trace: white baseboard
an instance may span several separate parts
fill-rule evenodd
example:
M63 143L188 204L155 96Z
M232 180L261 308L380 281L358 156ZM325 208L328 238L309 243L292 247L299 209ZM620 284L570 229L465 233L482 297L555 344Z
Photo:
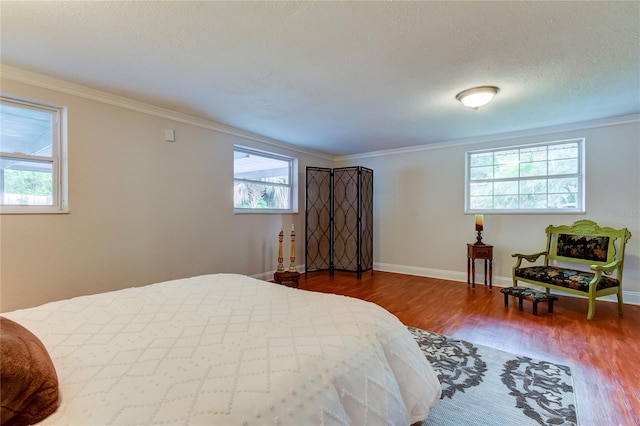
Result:
M261 280L265 281L269 281L273 280L275 271L277 270L274 270L270 271L257 274L251 275L251 277ZM302 274L304 274L305 267L304 263L303 265L296 265L296 270Z
M265 281L269 281L273 279L273 274L274 276L275 271L270 271L272 272L266 272L258 274L250 275L253 278Z
M403 274L435 278L463 282L467 282L467 276L466 272L453 271L391 264L383 263L374 263L374 270ZM640 305L640 292L628 291L623 291L623 299L625 304ZM511 287L513 284L512 277L508 277L494 276L492 282L495 287ZM617 302L616 295L610 295L597 299L603 301ZM552 293L575 297L584 297L576 295L553 290ZM476 286L481 281L476 278Z

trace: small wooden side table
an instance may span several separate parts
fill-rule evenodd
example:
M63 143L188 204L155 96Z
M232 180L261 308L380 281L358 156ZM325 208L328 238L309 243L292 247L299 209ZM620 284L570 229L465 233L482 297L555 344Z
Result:
M489 289L492 289L492 269L493 247L492 245L483 244L479 244L467 244L467 251L468 263L467 261L468 270L467 285L472 284L472 288L475 288L475 259L484 259L484 284L487 285L487 262L488 264L488 275Z
M296 271L297 272L291 271L276 271L274 274L274 281L279 284L283 284L288 286L292 286L298 289L299 283L300 273Z

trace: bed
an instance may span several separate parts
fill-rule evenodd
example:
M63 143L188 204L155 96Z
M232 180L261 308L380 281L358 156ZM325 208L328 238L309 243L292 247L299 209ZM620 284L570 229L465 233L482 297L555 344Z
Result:
M411 425L424 419L440 397L440 387L436 374L404 325L393 315L375 304L348 297L294 289L235 274L216 274L183 279L49 303L38 307L3 313L4 317L24 327L40 339L53 363L59 382L59 406L41 424L202 424L241 425L276 424L314 425Z

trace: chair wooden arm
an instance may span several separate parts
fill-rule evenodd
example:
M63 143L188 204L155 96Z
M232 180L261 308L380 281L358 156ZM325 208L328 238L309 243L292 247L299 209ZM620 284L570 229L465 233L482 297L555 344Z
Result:
M603 273L609 275L619 266L620 262L620 260L615 260L605 265L592 265L591 264L590 269L596 272L596 277L600 276Z
M515 266L514 267L515 269L519 268L521 264L523 259L524 259L531 263L535 262L539 257L545 255L545 256L549 253L545 251L546 252L541 252L533 254L525 254L515 253L510 256L515 257L517 257L517 262Z

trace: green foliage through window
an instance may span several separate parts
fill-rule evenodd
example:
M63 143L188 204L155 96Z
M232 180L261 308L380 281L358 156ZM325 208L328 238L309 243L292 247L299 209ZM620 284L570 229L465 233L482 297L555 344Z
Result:
M61 198L61 187L59 165L62 151L60 117L62 109L1 97L0 102L0 198L3 212L18 213L41 213L62 211L64 202Z
M584 139L576 139L535 145L506 148L488 151L467 152L466 212L492 212L584 211L583 193L584 169L583 171Z
M290 210L292 206L293 174L293 162L292 158L236 146L234 150L234 208L250 210Z

